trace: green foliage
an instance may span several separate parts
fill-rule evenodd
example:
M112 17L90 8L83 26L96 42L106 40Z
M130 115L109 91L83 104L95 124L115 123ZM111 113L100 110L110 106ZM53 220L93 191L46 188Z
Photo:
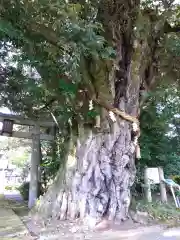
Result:
M9 191L14 190L18 189L17 188L17 186L15 186L7 185L9 186L5 186L5 190Z
M61 166L64 164L65 158L68 150L69 138L69 134L68 131L65 135L65 133L62 135L58 135L55 142L54 143L42 142L42 160L41 167L42 187L42 191L45 192L51 183L51 181L55 178L56 174Z
M142 184L144 183L144 178L143 174L145 166L151 167L155 167L162 166L164 170L165 177L169 177L180 174L180 158L179 154L180 150L180 136L178 131L179 127L179 116L180 98L177 84L171 90L168 85L165 84L164 86L160 85L154 93L150 95L148 100L142 110L140 118L141 122L141 135L140 139L141 151L141 155L142 157L138 163L137 168L137 172L135 184L132 189L135 196L139 196L143 194ZM153 188L152 191L156 190L156 188ZM151 186L156 187L155 184Z
M12 164L19 168L23 168L24 167L26 162L27 162L29 157L29 152L27 151L23 151L25 152L21 152L21 155L18 155L14 154L10 156L9 161L11 161Z
M162 223L167 222L173 221L170 223L176 223L176 221L178 222L180 215L180 213L172 203L170 204L162 204L162 203L158 201L151 203L148 204L141 201L139 201L137 205L137 210L142 211L144 211L148 213L150 217L156 220L157 220Z
M180 185L180 175L177 175L172 177L173 181Z
M20 148L26 151L25 152L24 154L26 155L28 150L31 145L31 142L29 140L25 139L11 138L3 136L3 137L0 138L0 151L5 152L9 151L16 152L17 152L19 148Z
M21 195L26 202L29 198L29 182L26 182L22 184L18 189Z
M23 183L17 188L19 191L21 195L25 201L28 201L29 197L29 182L25 182ZM40 190L40 195L43 194L40 184L39 185L39 190L40 188L39 192Z
M62 0L55 3L52 1L44 1L36 0L32 2L30 1L1 1L1 10L3 14L1 17L0 34L1 40L5 49L3 52L7 51L7 43L9 46L8 52L12 52L3 58L6 67L5 70L9 77L7 82L1 85L1 91L9 94L0 94L5 104L17 111L24 112L32 117L35 114L32 107L38 107L54 98L61 102L61 108L68 119L74 114L74 106L73 102L79 88L80 82L83 82L82 65L84 69L83 61L87 58L101 59L111 59L115 53L112 48L107 45L106 41L102 35L103 32L102 25L94 19L95 10L89 3L85 18L82 18L83 6L78 3L72 4ZM59 107L54 111L58 116ZM12 7L8 8L9 3ZM62 77L66 74L66 78Z
M116 55L116 51L109 45L109 40L105 39L103 26L104 22L99 22L98 9L94 1L77 3L77 2L71 3L63 0L57 1L41 1L43 0L28 1L2 0L0 6L1 19L0 24L0 38L1 50L0 55L3 60L3 67L1 71L3 72L2 84L0 86L1 98L5 105L18 112L24 113L32 117L38 117L42 112L34 110L53 100L54 104L44 108L43 114L50 115L51 112L56 116L61 116L58 122L65 120L66 122L74 117L82 120L84 115L86 116L90 114L87 107L87 99L77 99L77 93L84 88L86 77L90 83L93 77L88 74L85 76L84 72L89 72L90 66L86 63L96 62L100 59L104 61L111 61ZM162 60L167 54L175 64L172 56L179 43L179 39L170 33L167 43L160 47L160 53ZM136 32L147 29L143 27L147 22L140 18ZM142 7L155 7L153 1L142 1ZM178 17L178 10L173 10L173 15ZM162 4L160 1L157 10L162 9ZM168 61L163 61L164 70ZM161 14L163 22L164 15ZM81 103L81 107L76 107ZM93 112L92 117L96 116ZM84 71L85 65L87 71Z
M89 111L88 112L88 117L93 118L97 116L98 115L97 111L93 110Z
M149 101L142 111L141 118L141 136L140 140L142 155L142 159L139 163L141 167L146 166L152 167L163 166L166 175L174 175L180 173L180 159L178 154L180 146L180 141L177 129L174 124L175 119L178 119L179 107L180 101L178 93L175 87L171 90L166 86L162 88L162 87L149 98Z

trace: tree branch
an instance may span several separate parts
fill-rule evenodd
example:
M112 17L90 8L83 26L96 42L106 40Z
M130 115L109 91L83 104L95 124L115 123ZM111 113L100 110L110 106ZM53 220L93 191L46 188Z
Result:
M49 109L47 108L49 107L58 99L55 98L53 98L47 102L44 102L44 105L43 105L39 107L33 107L32 109L36 111L41 111L45 109Z
M110 105L105 102L95 98L92 100L97 104L101 106L109 111L110 111L119 116L125 120L129 121L130 122L139 124L139 120L135 117L131 116L123 111L119 110L120 109L114 108L114 107Z
M131 116L123 111L120 110L110 105L105 102L95 98L91 99L97 104L106 109L109 111L110 111L119 116L125 120L126 120L133 123L133 122L139 124L139 120L135 117ZM57 100L55 97L54 99L52 99L48 102L38 108L35 108L34 106L33 110L40 111L44 109L47 109L51 104Z
M41 36L48 42L54 46L60 48L61 48L60 44L59 43L59 39L55 31L52 30L52 29L41 24L41 25L37 23L30 23L26 25L27 31L34 32L34 34L37 34Z

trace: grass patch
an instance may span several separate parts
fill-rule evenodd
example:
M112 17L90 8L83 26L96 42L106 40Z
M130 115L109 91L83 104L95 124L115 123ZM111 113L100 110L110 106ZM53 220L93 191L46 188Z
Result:
M139 211L143 212L147 212L152 219L157 221L160 223L164 223L169 225L169 224L174 227L176 226L180 226L180 209L177 209L174 204L166 204L159 202L161 201L156 201L151 203L147 203L143 201L138 201L137 205L136 206L136 210Z
M17 190L19 186L17 185L7 185L6 187L5 185L5 190L9 191L16 190Z

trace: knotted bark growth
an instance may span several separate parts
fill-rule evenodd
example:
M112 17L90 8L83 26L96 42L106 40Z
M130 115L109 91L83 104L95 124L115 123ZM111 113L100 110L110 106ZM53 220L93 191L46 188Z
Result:
M96 222L100 221L103 217L107 217L112 220L116 218L119 220L123 220L127 217L129 204L130 204L130 188L132 185L134 180L135 174L134 157L133 159L134 148L131 139L129 124L122 122L114 126L114 132L111 134L103 134L98 136L90 135L88 141L80 146L78 153L79 158L83 160L79 171L76 171L73 185L74 187L73 195L80 197L80 217L83 218L87 216L96 220Z

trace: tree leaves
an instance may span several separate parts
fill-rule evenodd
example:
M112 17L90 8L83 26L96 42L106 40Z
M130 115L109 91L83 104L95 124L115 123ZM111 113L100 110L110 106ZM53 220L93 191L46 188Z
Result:
M65 83L67 82L63 79L59 79L59 88L65 92L72 94L74 94L74 96L77 92L77 85L72 83Z
M180 169L180 160L179 156L180 144L180 139L178 134L174 125L174 120L179 118L177 114L179 113L180 103L180 97L175 88L171 89L167 85L160 88L149 98L149 102L146 108L142 111L141 120L141 135L140 139L142 155L142 159L139 164L142 166L149 166L154 167L159 166L163 166L166 175L177 174ZM163 93L166 92L166 94Z
M81 13L84 11L83 6L77 3L68 3L64 1L46 1L36 0L32 2L23 0L19 2L11 0L6 1L1 1L1 7L0 11L1 19L0 30L3 35L0 35L1 41L5 41L5 45L10 42L13 56L10 61L7 58L3 60L6 67L13 66L20 73L21 84L18 83L17 74L12 75L6 78L6 84L3 85L1 97L7 105L17 111L26 111L26 114L30 113L34 114L27 108L42 105L41 101L48 101L52 96L57 98L57 102L61 98L61 107L65 106L64 113L68 108L72 110L73 106L70 107L70 102L75 98L80 82L83 82L84 77L81 68L81 61L82 57L96 59L101 58L105 59L114 57L115 53L107 44L102 34L102 25L97 22L93 19L94 13L87 11L87 15L84 19ZM27 71L31 71L32 68L35 73L34 76L28 76ZM11 87L13 80L16 87L16 91ZM68 82L60 76L65 75L69 80ZM10 97L10 90L13 97ZM8 9L8 5L13 7ZM3 92L8 92L8 94L3 94ZM89 4L89 9L92 7Z

